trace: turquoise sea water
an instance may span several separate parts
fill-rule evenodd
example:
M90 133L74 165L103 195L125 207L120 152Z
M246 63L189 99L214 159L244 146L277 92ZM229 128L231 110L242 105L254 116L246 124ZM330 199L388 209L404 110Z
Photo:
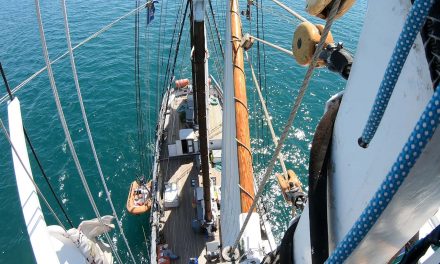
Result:
M113 27L108 31L75 51L78 73L85 105L98 154L117 212L121 218L132 249L139 261L145 262L148 257L143 231L149 236L148 215L134 217L127 214L125 208L126 198L130 182L135 178L139 168L138 159L134 73L134 16L130 16ZM94 217L73 162L60 124L46 72L45 71L16 94L21 102L24 124L57 193L61 198L75 225L82 220ZM44 66L34 1L22 1L0 0L0 58L12 88ZM145 10L141 16L141 62L145 120L145 131L148 140L152 143L156 120L158 65L162 67L159 85L161 90L175 21L182 1L164 1L156 5L156 18L149 26L145 27ZM344 88L346 82L340 77L324 69L316 71L283 151L289 167L295 170L305 185L308 165L308 154L314 130L322 114L325 101L332 95ZM11 159L10 147L2 133L0 140L0 263L35 263L20 208ZM101 214L111 214L90 149L82 120L68 57L52 65L69 127L83 168L100 210ZM265 94L277 134L281 132L306 70L284 54L266 47L266 67L262 64L261 69L266 68L266 84ZM75 45L115 19L134 8L134 1L117 1L79 0L67 2L73 44ZM248 72L248 95L251 118L250 122L254 155L254 168L257 176L261 174L274 150L262 119L261 110ZM295 27L299 22L270 1L263 0L265 38L281 46L289 48ZM60 2L42 0L41 5L49 53L52 60L67 51ZM357 1L348 14L334 24L333 35L336 41L342 41L349 50L355 51L367 5L365 0ZM264 198L277 239L281 237L290 219L290 210L283 202L277 184L271 179ZM184 28L175 76L178 78L190 77L188 27ZM222 39L224 30L224 1L213 0ZM33 160L31 159L34 178L55 208L55 204ZM128 264L127 250L118 231L111 235L117 245L122 259ZM212 75L217 79L222 62L214 63L218 56L213 50L210 41ZM243 31L256 34L256 12L254 8L252 23L243 19ZM308 18L304 10L304 1L283 1ZM6 102L0 105L0 117L7 123ZM47 222L55 225L55 220L45 209ZM256 66L256 45L251 54ZM5 94L4 85L0 84L0 95ZM161 36L162 45L158 49L158 40Z

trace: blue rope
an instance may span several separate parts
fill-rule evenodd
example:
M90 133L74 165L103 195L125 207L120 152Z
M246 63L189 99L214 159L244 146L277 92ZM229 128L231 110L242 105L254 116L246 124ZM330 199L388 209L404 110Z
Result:
M410 136L393 165L391 170L374 195L365 209L347 234L339 244L326 263L342 263L354 250L376 222L389 203L396 192L407 176L421 154L423 150L431 138L440 122L440 84L422 114Z
M430 9L435 1L436 0L416 0L411 8L392 54L381 83L372 109L369 116L367 123L358 142L361 147L366 148L371 141L375 134L384 114L393 91L409 53L418 33L425 21Z

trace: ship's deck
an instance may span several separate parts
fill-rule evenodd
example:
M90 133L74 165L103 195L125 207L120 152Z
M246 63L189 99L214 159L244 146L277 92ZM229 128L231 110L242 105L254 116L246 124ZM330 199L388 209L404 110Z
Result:
M160 235L163 239L162 243L166 243L173 253L180 257L171 263L178 263L187 264L190 258L198 258L198 263L206 263L205 252L206 242L213 241L218 241L220 244L219 231L215 231L215 236L210 238L205 234L199 234L194 232L192 228L192 222L196 217L196 208L194 208L194 192L195 188L191 184L192 180L201 186L201 174L197 169L195 161L197 156L193 154L188 154L187 156L173 157L168 157L168 144L174 144L179 138L179 130L187 128L184 122L181 121L178 110L181 104L185 102L187 96L175 97L171 96L171 102L168 106L167 115L164 127L165 132L161 146L158 183L162 190L165 182L170 182L177 183L179 191L179 207L170 209L164 208L164 212L160 220L161 226L160 231ZM209 129L208 134L210 139L221 139L222 123L222 112L221 103L216 105L208 104ZM210 178L215 178L216 186L221 186L221 171L211 165L210 170ZM216 94L215 90L211 89L211 94ZM163 205L163 200L160 200L160 204Z

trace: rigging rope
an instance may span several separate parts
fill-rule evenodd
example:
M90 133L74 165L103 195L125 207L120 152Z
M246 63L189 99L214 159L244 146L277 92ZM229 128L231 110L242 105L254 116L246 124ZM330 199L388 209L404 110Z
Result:
M166 13L167 5L164 9L164 6L163 1L160 6L160 11L159 28L158 26L159 31L159 35L157 43L157 62L156 67L157 65L156 78L156 113L160 112L159 104L160 106L160 100L162 96L159 96L159 94L164 94L160 92L159 85L160 75L162 64L160 64L161 52L162 31L161 29L162 27L162 18L164 17L164 13ZM168 1L165 2L168 3ZM158 118L160 118L159 115Z
M261 70L261 57L262 56L258 55L259 67L259 83L264 89L263 88L265 95L265 100L266 104L269 104L268 95L266 69L266 58L265 45L262 45L263 68L263 77L264 83L262 86L262 77L260 72ZM265 39L264 22L264 14L263 1L261 0L260 2L261 10L261 25L262 39ZM263 128L264 124L265 123L261 122L262 135L264 132ZM260 55L259 44L257 44L258 52ZM265 147L266 148L270 147L269 146L269 142L268 141ZM260 37L258 31L257 33L257 37ZM257 23L257 27L259 27L260 23ZM266 134L268 129L266 125ZM258 13L258 8L257 10L257 15ZM258 0L257 3L258 5Z
M24 164L15 147L11 140L9 133L7 131L1 118L0 119L0 125L2 128L3 132L9 143L12 148L13 151L17 157L21 165L25 171L30 181L31 181L35 188L39 196L44 202L52 214L59 225L61 227L66 231L65 227L57 216L45 197L39 188Z
M37 155L32 143L31 142L24 125L23 126L23 130L25 137L26 140L30 148L34 158L36 161L40 171L44 178L49 188L59 207L63 213L70 226L73 228L74 226L64 207L55 192L48 178L48 177L43 168L39 158ZM6 89L10 99L11 102L14 98L12 93L4 71L1 62L0 63L0 70Z
M216 56L214 56L214 65L217 71L217 78L221 79L220 78L220 76L223 76L223 73L220 66L221 65L218 59L219 57L218 51L217 49L217 45L215 45L215 42L213 33L209 17L205 9L205 15L209 30L206 30L207 34L207 37L210 41Z
M35 0L36 9L39 31L46 65L49 77L50 83L53 93L58 113L68 144L78 172L87 195L91 205L100 224L104 225L102 220L98 209L92 195L78 158L67 124L61 104L52 70L49 57L45 35L42 20L39 0ZM118 262L122 264L122 262L113 242L110 238L108 233L106 231L104 234L107 240L107 241L116 257Z
M145 72L148 73L150 72L150 50L148 47L148 45L150 41L150 36L148 28L149 23L148 22L149 12L147 11L146 13L147 19L145 19L145 41L146 53L146 57ZM150 74L146 74L144 80L145 80L146 94L146 102L147 116L147 120L151 120L151 108L150 110L151 104L151 100L150 79ZM148 149L151 150L151 146L153 143L152 128L153 127L148 125L147 128L147 141ZM148 160L149 164L153 164L153 157L154 155L149 154L148 156ZM151 166L151 171L150 175L152 175L152 171L153 169ZM153 152L155 151L150 151Z
M173 49L174 41L177 31L179 18L181 17L182 13L183 4L183 0L182 0L175 23L174 28L172 35L171 43L168 55L167 66L165 73L164 81L163 86L163 90L167 89L168 87L171 83L173 76L174 75L169 76L170 74L170 65L171 57ZM186 11L188 7L189 3L189 1L187 1L187 3L185 11L185 17L182 18L183 22L181 22L181 26L183 30L184 20L186 16ZM180 31L178 43L175 45L179 45L180 41L181 33L181 31ZM175 68L175 62L174 64L173 68L174 66Z
M321 38L317 46L314 54L312 58L312 62L309 66L295 102L289 115L288 120L284 128L274 153L264 174L263 178L260 183L258 187L258 191L252 204L248 211L248 213L232 248L231 252L234 252L238 245L240 240L259 199L263 192L265 185L271 174L278 156L285 141L288 135L288 133L292 125L305 94L305 92L311 79L313 71L317 64L318 57L324 46L325 41L332 25L335 19L336 14L340 6L341 0L334 0L327 22L322 33Z
M131 15L135 12L137 12L143 8L145 7L145 3L138 8L139 9L134 9L122 16L112 22L82 41L73 47L73 50L77 49L91 40L97 37L101 34L105 32L115 25L115 24ZM18 85L11 90L12 94L14 94L17 92L32 80L46 70L47 70L47 66L45 66L39 70L26 79ZM68 50L54 60L50 62L50 66L51 65L57 62L61 59L67 56L69 54ZM8 95L4 95L4 96L0 98L0 104L6 101L8 97Z
M213 23L215 27L216 32L218 41L220 48L222 56L223 59L224 57L224 50L222 44L221 38L216 21L215 17L215 13L214 13L212 4L211 0L208 0L209 5L210 9L213 19ZM207 14L206 17L208 17ZM209 22L209 17L208 20Z
M376 222L391 201L394 195L407 177L433 135L440 122L440 87L439 85L428 103L412 132L397 158L392 167L372 198L355 223L339 244L325 263L343 263L350 255L360 243Z
M129 254L132 259L133 263L136 263L133 254L129 245L123 229L122 224L117 214L108 188L103 173L97 154L92 135L89 125L87 116L82 96L78 78L71 40L67 13L66 0L61 0L62 9L64 21L65 31L66 38L72 71L73 76L76 89L83 119L85 126L87 134L97 168L106 194L107 199L109 202L114 216L118 225L121 234L129 252Z
M190 1L187 1L186 7L184 12L182 20L180 29L176 46L176 49L174 58L173 65L171 69L171 73L170 78L173 78L175 70L176 63L180 46L181 38L185 22Z
M135 53L135 64L134 66L135 70L134 77L135 81L136 99L136 107L137 125L138 147L139 159L140 173L138 176L138 180L142 182L145 178L145 144L143 124L143 119L141 91L140 78L140 68L139 35L139 13L135 13L135 33L134 37L135 43L134 47ZM138 8L139 2L138 0L135 1L136 8Z
M302 22L308 22L308 20L293 10L291 9L281 2L277 0L271 0L275 3L281 7L294 16Z
M294 24L296 24L296 20L295 20L291 17L282 13L281 12L269 7L265 7L263 8L263 5L256 3L254 3L255 6L257 10L260 9L263 13L263 10L264 10L272 14L277 17L281 17L285 19L288 22Z
M263 110L264 116L269 128L272 138L274 145L277 146L278 142L275 132L272 125L271 118L267 109L266 104L261 91L260 86L258 82L257 77L255 74L253 66L249 58L248 53L249 52L245 52L247 60L249 64L251 70L252 76L257 92ZM282 168L284 174L286 178L287 176L287 170L284 161L283 155L280 150L280 152L278 156L278 158Z
M382 119L401 72L412 46L428 15L429 11L434 3L434 0L416 0L412 6L406 19L386 69L366 125L358 142L361 147L366 148L373 138Z

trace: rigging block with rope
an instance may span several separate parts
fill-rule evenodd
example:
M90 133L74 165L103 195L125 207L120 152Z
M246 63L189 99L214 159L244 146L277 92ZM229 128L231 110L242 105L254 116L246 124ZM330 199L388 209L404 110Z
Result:
M292 51L297 63L303 66L307 66L311 63L314 52L315 54L316 47L320 40L323 29L323 25L314 25L309 22L304 22L299 25L295 31L292 44ZM334 42L330 31L325 40L324 48L329 44ZM325 65L325 61L318 59L316 67L321 67Z
M312 15L323 19L328 19L330 11L331 8L334 1L332 0L307 0L306 7L307 12ZM341 2L337 13L335 17L336 18L338 18L342 16L352 7L355 2L355 0L341 0Z

